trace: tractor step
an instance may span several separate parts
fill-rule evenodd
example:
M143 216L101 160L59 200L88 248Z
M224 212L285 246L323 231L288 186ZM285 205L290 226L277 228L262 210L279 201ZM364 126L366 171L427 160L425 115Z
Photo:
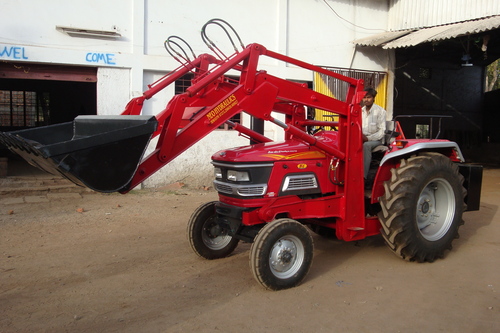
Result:
M157 127L157 119L153 116L141 116L122 115L118 116L79 116L71 122L10 132L0 132L0 142L34 166L55 175L61 175L70 180L74 183L101 192L115 192L126 188L134 175L153 133Z

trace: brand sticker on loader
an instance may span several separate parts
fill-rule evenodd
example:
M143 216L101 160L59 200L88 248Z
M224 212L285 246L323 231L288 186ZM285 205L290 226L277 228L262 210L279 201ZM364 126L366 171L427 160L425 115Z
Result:
M299 169L306 169L307 168L307 164L298 164L297 167Z
M215 122L222 116L238 104L238 101L234 93L227 98L219 104L207 114L207 118L212 125Z

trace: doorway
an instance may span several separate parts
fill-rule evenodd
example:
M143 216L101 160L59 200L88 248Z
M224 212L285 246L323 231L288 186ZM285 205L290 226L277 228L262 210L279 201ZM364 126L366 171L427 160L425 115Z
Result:
M97 69L85 67L30 64L5 62L0 64L0 132L12 131L73 121L77 115L97 115L97 109ZM7 148L0 144L0 157L7 157L14 165L18 165L24 161L15 154L11 153Z

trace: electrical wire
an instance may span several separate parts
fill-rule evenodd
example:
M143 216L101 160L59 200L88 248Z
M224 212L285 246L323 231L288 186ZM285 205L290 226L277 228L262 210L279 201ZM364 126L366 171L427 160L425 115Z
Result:
M385 29L379 29L369 28L363 27L354 23L353 23L339 15L327 1L328 0L322 0L338 18L346 22L355 27L360 28L365 30L376 31L385 31Z

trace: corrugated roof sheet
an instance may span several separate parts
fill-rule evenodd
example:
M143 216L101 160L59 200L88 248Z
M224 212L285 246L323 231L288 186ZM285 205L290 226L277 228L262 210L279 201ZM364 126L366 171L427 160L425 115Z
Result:
M495 15L500 15L500 0L389 0L389 11L388 30L393 31L398 31L408 29L419 29L441 25L478 19Z
M355 44L365 46L379 46L385 49L390 49L414 46L422 43L443 40L457 37L465 35L474 34L495 29L500 27L500 15L497 16L445 25L438 26L416 30L391 31L377 34L372 36L360 39L354 41Z
M365 46L381 46L396 39L406 35L414 31L415 30L402 30L400 31L391 31L380 33L367 37L359 39L354 41L355 44Z

